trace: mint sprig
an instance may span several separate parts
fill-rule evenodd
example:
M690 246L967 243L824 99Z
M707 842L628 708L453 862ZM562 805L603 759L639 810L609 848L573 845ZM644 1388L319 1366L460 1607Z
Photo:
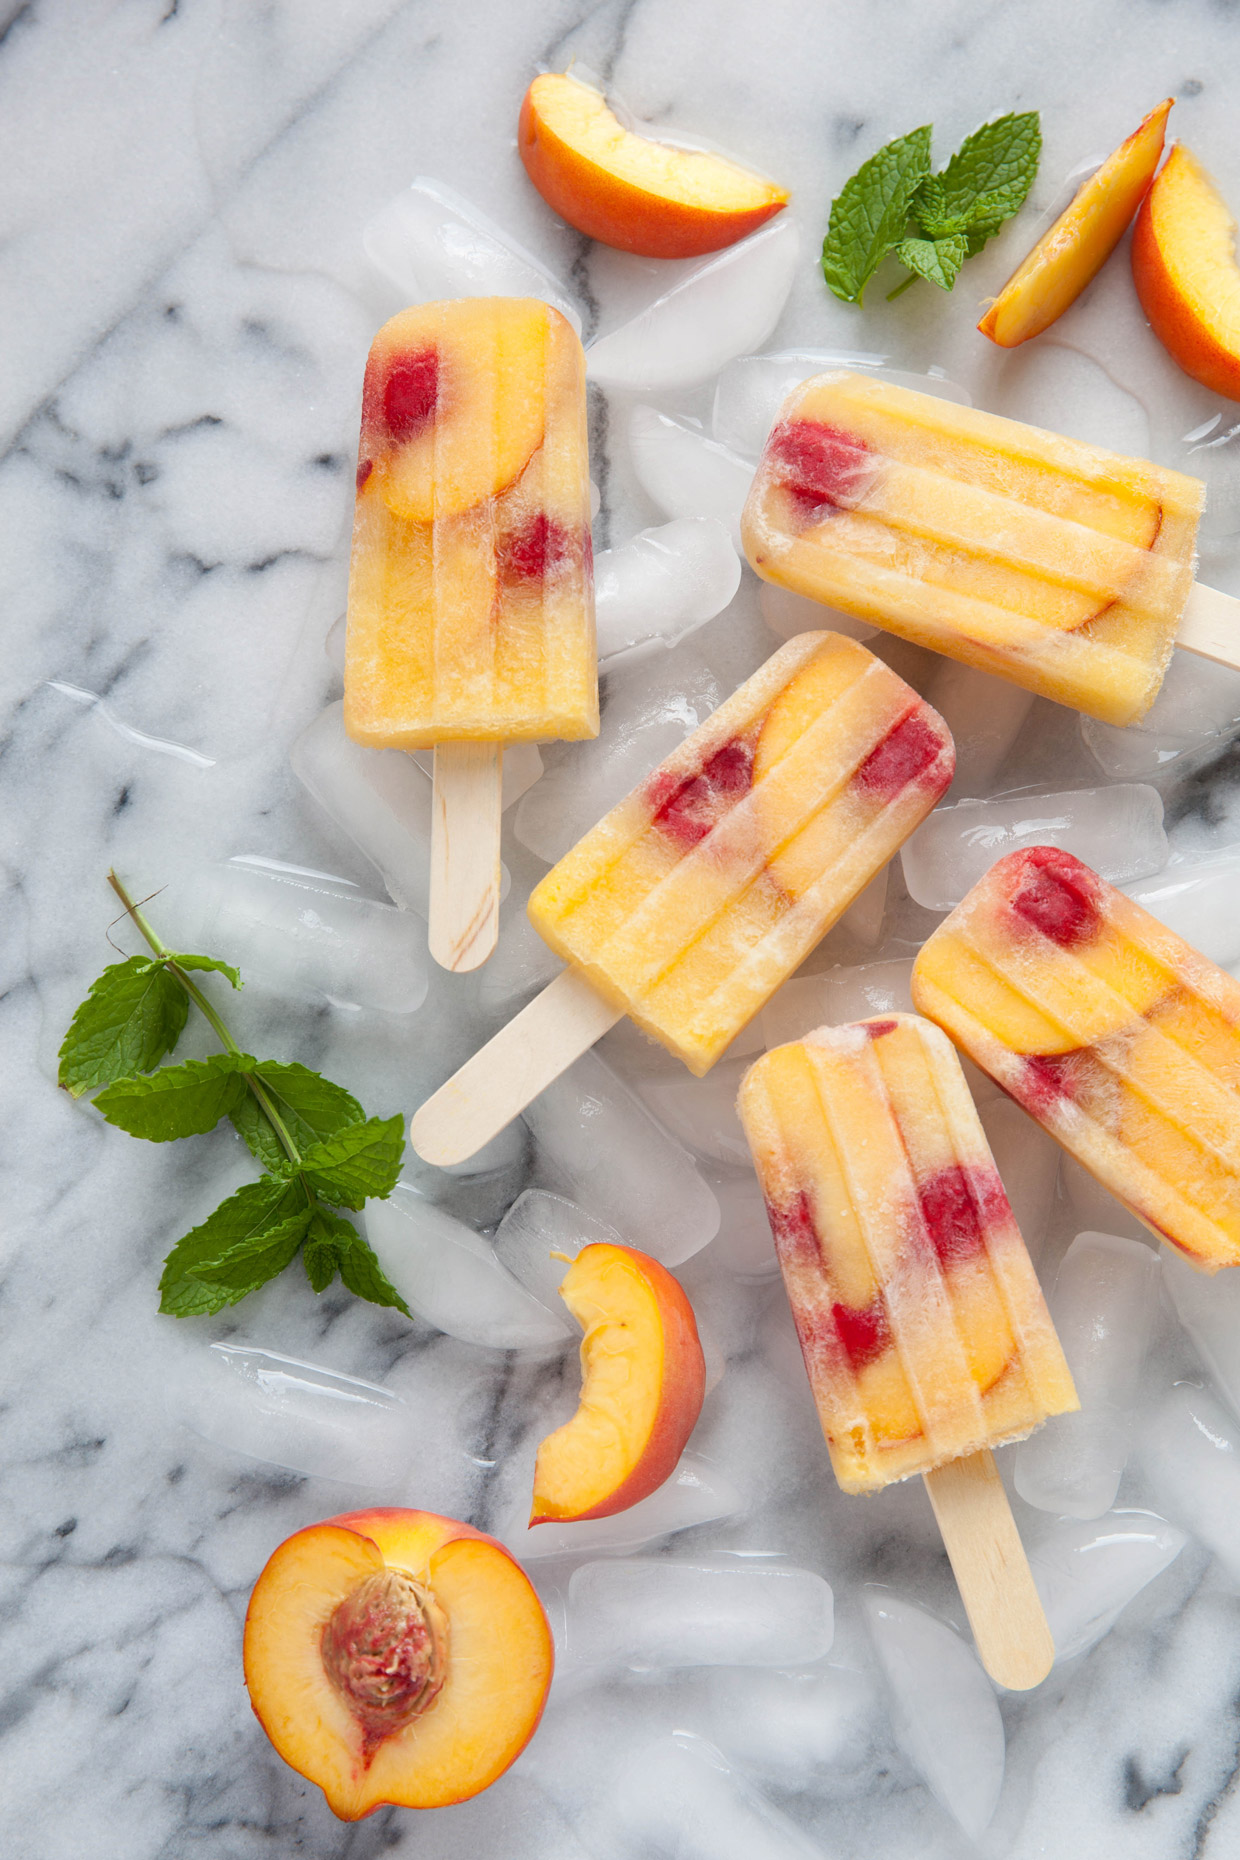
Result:
M940 172L930 172L930 126L924 126L889 143L866 161L833 201L822 257L823 274L832 292L844 301L861 304L865 286L888 254L893 252L910 274L891 296L921 277L949 291L965 259L974 256L1024 202L1036 174L1042 146L1037 112L1009 114L986 124L969 136Z
M264 1169L263 1177L242 1187L172 1247L160 1283L160 1311L177 1316L208 1315L235 1303L285 1269L301 1251L312 1287L322 1293L337 1277L358 1297L411 1314L365 1240L337 1206L358 1210L369 1197L386 1198L396 1184L403 1156L404 1120L371 1118L347 1091L302 1065L260 1060L241 1050L222 1018L191 977L193 971L220 971L236 990L242 983L237 969L215 957L173 951L163 944L113 872L110 882L153 953L112 964L94 982L71 1022L59 1055L59 1083L75 1096L94 1091L94 1104L108 1121L133 1135L160 1142L206 1133L228 1116ZM160 1066L185 1029L191 1004L201 1012L225 1050L206 1059Z

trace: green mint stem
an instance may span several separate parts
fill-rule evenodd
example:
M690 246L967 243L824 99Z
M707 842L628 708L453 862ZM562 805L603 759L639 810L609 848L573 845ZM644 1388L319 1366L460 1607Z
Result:
M223 1019L202 991L175 961L173 955L158 937L128 893L113 869L108 872L108 881L154 954L161 960L208 1022L227 1052L237 1055L241 1050ZM270 1123L292 1167L300 1173L301 1161L300 1152L262 1081L253 1074L246 1072L241 1075ZM318 1200L303 1180L301 1184L313 1206Z

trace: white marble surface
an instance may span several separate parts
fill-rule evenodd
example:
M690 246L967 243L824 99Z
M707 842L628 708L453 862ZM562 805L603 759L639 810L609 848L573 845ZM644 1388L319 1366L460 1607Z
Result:
M1002 1698L1007 1770L994 1821L974 1842L947 1816L897 1747L861 1623L860 1584L875 1580L958 1623L960 1608L920 1487L850 1501L834 1489L775 1286L713 1264L709 1246L680 1270L727 1365L692 1442L744 1495L744 1512L670 1542L681 1556L788 1559L832 1582L840 1630L812 1692L786 1699L792 1762L743 1729L746 1695L652 1674L556 1699L528 1756L477 1803L428 1816L389 1810L350 1830L275 1756L249 1713L240 1673L240 1625L251 1582L281 1537L368 1494L236 1456L185 1431L176 1417L186 1355L227 1337L385 1384L416 1413L415 1466L398 1498L496 1526L511 1514L533 1441L572 1403L571 1371L478 1349L290 1277L221 1319L178 1325L154 1309L162 1253L250 1168L228 1134L159 1149L116 1133L54 1091L47 1070L71 1006L107 958L108 862L151 891L183 863L249 852L335 870L383 894L289 774L288 746L337 688L321 642L340 605L361 365L385 300L359 244L363 222L418 172L471 195L578 292L589 334L619 320L641 277L555 222L525 181L513 145L517 100L536 68L582 57L651 119L712 137L792 184L806 247L774 346L876 349L907 371L939 366L983 405L1183 465L1186 433L1236 412L1178 376L1143 326L1121 255L1046 339L1006 357L974 335L972 305L1001 282L1070 171L1107 151L1167 91L1181 95L1173 121L1240 205L1234 94L1240 15L1219 0L1040 0L1040 4L643 0L597 5L301 0L9 0L0 11L0 574L5 627L0 1061L6 1174L0 1331L4 1368L0 1849L8 1860L247 1860L539 1855L541 1860L706 1852L671 1814L648 1822L598 1808L638 1777L689 1764L704 1807L733 1786L746 1851L939 1860L980 1853L997 1860L1226 1860L1240 1852L1240 1610L1234 1581L1196 1540L1132 1603L1108 1637L1029 1696ZM944 298L924 285L860 315L827 295L812 261L831 195L865 152L932 117L940 159L985 115L1040 108L1046 155L1031 205ZM253 993L236 1010L246 1037L321 1065L382 1113L411 1109L491 1024L469 985L441 977L410 1029ZM663 661L664 680L710 705L772 646L747 574L734 604ZM661 519L635 486L616 406L595 397L592 464L603 493L599 548ZM1240 846L1227 758L1165 794L1177 854ZM1005 783L1099 781L1073 717L1038 703L1006 767ZM1216 479L1203 573L1240 590L1235 472L1226 447L1193 458ZM480 1226L495 1219L542 1165L520 1145L488 1184L434 1183L445 1204ZM817 963L905 957L933 919L896 899L878 952L837 931ZM1168 1306L1146 1370L1152 1403L1178 1375L1206 1376ZM1078 1226L1129 1228L1067 1180L1042 1263L1050 1273ZM663 1062L621 1031L606 1049L634 1080ZM542 869L507 829L505 852L519 893ZM727 1743L732 1779L671 1731ZM1118 1503L1159 1506L1159 1493L1128 1472ZM670 413L708 414L706 390L659 402ZM892 661L924 681L929 658L897 647ZM555 1615L566 1567L538 1575ZM741 1178L703 1159L722 1200Z

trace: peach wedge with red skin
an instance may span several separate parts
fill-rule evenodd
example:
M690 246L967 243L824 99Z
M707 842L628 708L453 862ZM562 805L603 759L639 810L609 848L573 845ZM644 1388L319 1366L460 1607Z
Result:
M607 245L646 256L669 258L692 257L724 248L752 232L784 207L789 196L772 182L716 154L670 146L624 129L599 91L567 74L548 73L535 78L522 102L518 130L518 150L531 181L551 207L572 226Z
M336 1516L296 1533L275 1550L255 1585L246 1618L243 1666L253 1708L277 1752L296 1770L322 1788L333 1813L355 1821L383 1804L430 1809L468 1799L492 1783L520 1754L539 1722L553 1669L553 1643L543 1609L525 1574L501 1544L464 1523L418 1510L379 1508Z
M1078 191L1064 212L1023 261L978 325L978 329L999 346L1011 349L1043 331L1066 311L1102 267L1130 223L1150 185L1163 150L1166 119L1175 99L1164 99Z
M1135 226L1132 247L1132 269L1138 297L1153 330L1172 357L1188 375L1220 395L1240 401L1240 269L1235 254L1236 223L1209 174L1187 148L1177 142L1145 198Z
M572 1419L541 1442L537 1457L531 1523L606 1517L626 1509L648 1496L671 1476L700 1413L705 1387L704 1360L692 1308L681 1286L661 1264L635 1249L601 1242L584 1248L565 1275L560 1293L585 1332L581 1348L583 1378L579 1406Z

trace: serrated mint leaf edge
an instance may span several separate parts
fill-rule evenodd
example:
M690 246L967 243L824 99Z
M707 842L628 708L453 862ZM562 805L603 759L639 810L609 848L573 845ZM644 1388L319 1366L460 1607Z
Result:
M230 1116L247 1088L242 1075L256 1064L251 1055L224 1053L114 1080L92 1102L110 1124L139 1139L161 1142L209 1133L224 1116ZM125 1119L122 1112L145 1106L175 1115L179 1103L183 1112L186 1100L196 1097L204 1102L203 1112L178 1128L144 1129ZM218 1082L213 1112L209 1090L213 1081Z
M864 288L884 258L905 234L912 199L929 171L931 126L926 124L884 145L850 176L832 202L821 262L824 278L835 295L845 301L861 304Z

